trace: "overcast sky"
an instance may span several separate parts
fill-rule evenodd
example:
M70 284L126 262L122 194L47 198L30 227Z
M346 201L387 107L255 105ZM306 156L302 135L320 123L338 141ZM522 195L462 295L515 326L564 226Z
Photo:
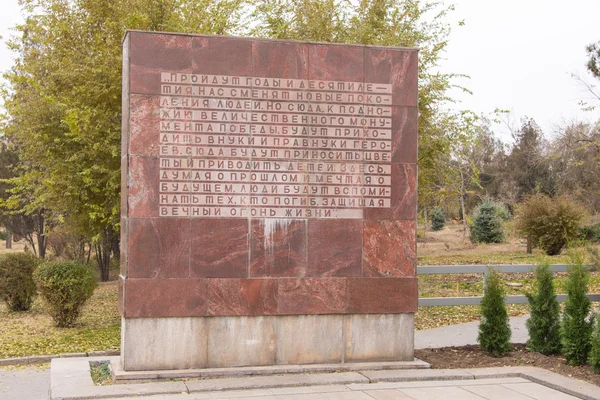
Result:
M578 102L589 98L585 91L569 74L575 73L593 83L595 82L585 70L586 55L584 46L600 39L600 0L507 0L497 1L475 0L453 0L446 3L456 5L456 9L449 20L453 27L445 60L442 64L442 71L466 74L472 78L458 82L472 90L474 95L465 95L459 92L453 92L453 96L461 100L458 108L470 109L479 113L490 113L496 108L512 110L513 120L517 121L525 115L534 118L547 134L552 134L556 126L571 120L595 121L600 119L600 107L593 113L581 111ZM0 71L6 71L12 64L13 60L5 45L11 27L20 22L21 16L16 0L1 0L0 33L3 37L0 47ZM505 140L509 140L508 130L497 126L497 133ZM459 20L464 20L465 26L458 26ZM595 84L600 90L600 81Z

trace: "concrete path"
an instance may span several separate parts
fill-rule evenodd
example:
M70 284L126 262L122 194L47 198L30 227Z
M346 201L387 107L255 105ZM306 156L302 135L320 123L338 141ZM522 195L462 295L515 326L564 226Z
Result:
M137 400L196 400L219 399L254 400L258 399L271 400L436 400L440 399L451 400L569 400L578 398L560 392L522 378L499 378L495 379L422 381L412 382L388 382L340 385L282 388L224 391L186 394L136 397Z
M44 400L48 399L50 376L49 369L43 370L33 367L28 367L23 369L7 370L0 370L0 400Z
M459 324L419 331L415 331L415 348L417 349L472 345L477 344L479 320L467 323ZM528 339L528 332L526 328L525 323L529 315L517 317L510 317L510 323L512 332L511 343L526 343Z

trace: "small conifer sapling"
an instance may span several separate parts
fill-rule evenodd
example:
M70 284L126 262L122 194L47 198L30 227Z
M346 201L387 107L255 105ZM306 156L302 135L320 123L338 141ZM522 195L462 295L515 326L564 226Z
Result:
M529 334L528 349L533 351L548 355L560 353L561 348L560 335L560 312L553 285L553 276L548 263L544 262L538 265L535 274L534 293L527 293L527 297L529 302L531 315L526 324Z
M583 264L583 258L581 254L572 254L572 264L568 270L568 276L566 284L567 294L561 325L561 333L562 351L569 364L574 365L581 365L586 363L591 347L591 337L593 329L593 318L590 314L591 306L590 301L586 296L588 289L589 273L587 269Z
M495 357L500 357L510 351L510 342L511 332L508 315L504 299L505 295L505 291L498 272L489 267L485 277L484 294L481 304L481 321L479 327L478 341L481 347Z

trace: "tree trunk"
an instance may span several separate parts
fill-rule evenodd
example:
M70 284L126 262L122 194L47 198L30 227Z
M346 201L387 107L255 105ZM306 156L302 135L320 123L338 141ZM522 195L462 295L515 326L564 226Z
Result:
M533 244L532 246L532 241L530 237L527 237L527 254L532 254Z
M96 258L100 272L101 281L105 282L109 280L109 272L112 249L113 249L113 239L114 233L111 227L103 229L105 230L100 236L95 246L96 254Z
M35 226L36 233L38 246L38 254L39 258L44 259L46 254L47 241L46 228L46 223L45 218L40 211L37 216L37 223L33 226Z
M461 210L462 215L463 235L463 242L465 241L466 237L466 232L465 215L464 196L461 192L460 198Z
M13 235L11 231L7 230L6 233L7 234L6 239L6 249L12 249L12 245Z

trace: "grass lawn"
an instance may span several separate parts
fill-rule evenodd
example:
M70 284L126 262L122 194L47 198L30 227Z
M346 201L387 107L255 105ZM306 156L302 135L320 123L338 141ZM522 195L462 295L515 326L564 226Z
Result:
M117 307L117 281L100 284L85 307L76 327L72 328L55 328L50 316L43 312L41 298L36 298L33 309L28 312L9 312L4 304L0 304L0 358L5 358L35 355L49 355L74 352L83 352L114 349L119 349L120 343L120 317Z

